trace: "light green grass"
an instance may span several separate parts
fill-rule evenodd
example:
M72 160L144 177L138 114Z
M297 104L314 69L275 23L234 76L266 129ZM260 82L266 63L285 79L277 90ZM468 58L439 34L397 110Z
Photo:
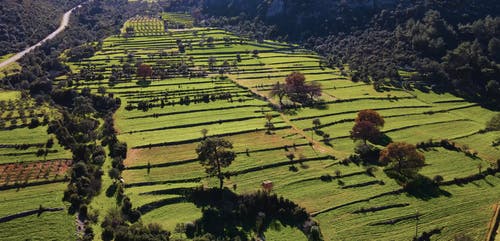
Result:
M205 178L204 168L196 161L188 161L196 158L195 149L198 143L193 141L201 137L200 129L207 128L209 136L223 134L234 143L236 152L241 153L227 170L241 173L226 181L226 188L236 187L235 193L243 194L261 190L261 181L272 180L274 184L273 192L292 200L312 213L351 202L362 200L402 188L379 168L374 177L366 175L364 166L338 164L338 160L324 158L327 154L306 145L294 149L290 146L308 144L307 140L292 128L276 131L275 135L265 135L263 131L265 120L261 110L270 111L265 101L256 99L246 88L266 96L275 82L282 82L290 72L299 71L305 74L307 81L318 81L323 87L323 100L327 102L324 109L303 108L282 118L276 116L272 122L278 127L291 127L286 118L298 129L312 128L312 119L319 118L323 124L331 124L320 128L332 137L332 147L324 146L326 150L347 155L353 152L354 144L348 135L357 112L364 109L375 109L385 117L386 123L382 130L394 141L405 141L411 143L448 138L479 152L479 158L474 160L461 153L438 148L424 152L428 164L420 172L430 178L440 174L447 180L477 173L480 162L485 168L498 159L500 152L489 144L498 133L475 134L495 112L480 107L450 94L425 93L417 90L409 91L393 88L388 91L376 92L371 85L352 82L337 69L319 68L319 57L309 51L297 49L289 51L290 45L274 42L256 43L221 30L207 29L187 29L156 36L138 36L127 39L115 37L104 39L103 50L81 63L106 67L102 73L105 77L103 81L81 81L79 88L104 86L122 100L122 106L115 115L120 140L127 142L129 148L169 142L187 141L191 143L129 150L125 166L168 165L152 168L148 174L146 168L124 170L123 176L127 184L146 182L185 181L177 184L161 184L127 188L126 193L130 196L135 207L178 195L144 195L145 192L181 187L216 186L218 181L213 178ZM326 240L410 240L414 233L414 221L408 220L391 225L371 226L375 222L414 213L417 208L422 215L420 232L443 227L442 233L432 237L438 240L451 240L456 233L465 232L477 239L484 237L491 212L490 207L500 199L496 186L500 185L499 177L489 176L485 179L461 186L453 185L442 188L444 195L427 199L409 196L405 194L387 196L339 208L316 216ZM120 58L126 58L126 51L134 53L137 59L154 66L159 60L186 61L191 68L207 69L208 57L215 57L218 66L226 60L231 64L239 52L243 60L227 75L230 79L211 81L219 74L215 73L205 78L190 78L179 76L169 79L153 80L149 86L138 86L136 77L110 87L107 81L113 64L120 64ZM200 210L192 204L182 202L163 206L143 215L142 220L146 222L157 222L172 230L176 223L193 221L201 216ZM216 93L230 93L243 101L215 101L153 108L146 112L135 110L125 111L125 106L141 100L158 99L152 103L159 104L159 98L172 102L186 96L191 98L201 92ZM266 230L267 240L300 240L306 238L298 229L286 227L280 230ZM352 214L356 209L408 202L408 207L389 209L373 213ZM285 155L294 151L297 157L320 159L296 164L297 172L291 171ZM176 39L193 43L193 50L186 49L186 53L172 56L177 50ZM323 182L318 178L325 173L334 176L337 170L341 172L343 185L337 181ZM209 36L215 37L214 47L197 45ZM105 204L100 195L95 202L104 209L113 205L108 199ZM233 120L222 124L202 124L219 120ZM257 48L261 52L257 58L249 52ZM222 37L229 37L232 43L226 46ZM235 121L240 117L258 117L254 119ZM169 53L168 57L158 57L162 50ZM82 67L76 63L70 63L75 71ZM360 187L342 188L349 185L368 184ZM202 178L201 182L193 183L190 178ZM243 134L232 134L241 131L255 131ZM320 136L313 134L314 140L322 140ZM112 59L106 64L106 56ZM162 130L147 130L168 127Z
M70 240L76 238L75 216L67 214L66 204L63 203L62 198L63 192L66 186L65 182L56 184L52 184L23 188L18 190L14 189L1 191L0 196L0 216L5 216L28 210L38 209L40 205L47 208L54 208L63 207L64 211L42 213L40 216L34 215L6 222L0 224L0 240Z

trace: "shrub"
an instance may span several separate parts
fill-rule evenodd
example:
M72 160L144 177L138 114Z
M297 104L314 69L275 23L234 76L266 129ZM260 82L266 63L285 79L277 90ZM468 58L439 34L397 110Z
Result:
M486 129L489 131L495 131L500 130L500 114L498 114L494 116L487 122L486 127Z
M325 182L329 182L333 180L333 177L329 174L323 174L325 175L321 175L320 180Z
M441 183L444 179L441 175L436 175L435 177L434 175L433 181L437 184Z

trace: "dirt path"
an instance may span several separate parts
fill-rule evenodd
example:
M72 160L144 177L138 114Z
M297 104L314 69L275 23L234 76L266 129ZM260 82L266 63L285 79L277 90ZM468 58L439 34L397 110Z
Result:
M280 112L280 115L284 122L291 126L293 130L293 132L298 134L304 137L308 142L312 143L313 148L321 153L331 155L337 157L337 158L342 157L347 157L349 153L345 153L336 151L332 148L325 146L319 141L314 139L314 134L308 134L303 130L295 125L286 115ZM247 87L241 83L238 82L236 76L229 74L229 79L233 81L237 85L248 88L251 92L264 98L270 103L276 107L276 109L280 107L279 103L274 99L270 98L257 90L251 87Z
M494 212L492 217L488 225L488 230L487 235L485 240L488 241L499 241L500 239L500 232L499 234L500 228L499 224L500 222L500 202L496 203L498 204L493 205L493 208Z
M12 56L4 61L0 63L0 68L2 68L17 61L23 57L28 53L32 51L43 44L47 41L55 37L60 33L64 31L64 29L68 26L70 17L72 12L76 9L81 7L81 5L79 5L75 7L66 12L63 16L59 27L53 32L43 39L36 44Z
M75 217L75 221L76 233L77 237L83 237L85 229L85 225L84 224L80 219L78 215L78 213Z

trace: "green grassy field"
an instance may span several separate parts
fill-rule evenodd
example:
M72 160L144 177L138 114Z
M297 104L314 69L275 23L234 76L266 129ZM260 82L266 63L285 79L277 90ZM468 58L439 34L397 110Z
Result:
M67 208L62 200L63 192L65 188L66 184L62 183L51 184L24 188L17 190L15 189L0 191L0 217L14 214L22 211L38 209L40 205L46 208L64 208L64 210L55 212L46 212L39 215L32 215L25 217L12 220L4 223L0 223L0 240L7 240L74 240L76 237L75 216L67 214Z
M15 62L1 68L0 69L0 79L18 72L20 71L22 67L16 62ZM2 62L7 59L14 55L15 54L6 54L8 55L0 56L0 62ZM0 99L2 98L1 96Z
M137 208L162 200L166 203L142 214L143 222L157 222L171 230L180 222L190 222L202 216L200 209L167 190L202 186L212 187L217 185L217 180L207 177L196 158L195 149L202 135L200 131L205 128L209 135L224 135L234 143L238 157L228 169L236 174L225 185L241 195L259 190L262 181L272 180L274 184L273 192L290 199L314 213L326 240L410 240L415 232L415 219L410 217L418 210L420 215L419 232L439 229L440 233L433 236L433 240L451 240L456 233L465 233L477 240L484 239L492 212L491 206L500 200L500 176L489 176L485 179L467 184L444 186L437 196L410 196L406 194L381 195L402 188L380 169L372 177L366 174L365 167L353 164L343 165L338 162L353 153L354 144L348 135L358 110L375 109L385 117L386 124L382 131L394 141L404 141L415 144L423 141L449 139L478 152L478 158L470 158L461 153L438 148L423 151L428 164L420 173L431 178L440 174L447 180L477 173L479 163L485 168L493 164L500 155L500 150L490 145L500 132L479 133L494 112L449 94L439 94L425 90L392 88L383 92L376 92L371 85L353 82L338 69L321 68L316 54L286 43L267 41L258 43L218 29L183 29L156 35L148 23L137 21L133 28L144 29L145 35L126 38L114 36L104 40L103 49L89 59L69 64L75 73L88 66L94 66L104 79L79 80L72 86L78 88L88 87L95 91L102 85L122 100L122 105L115 116L120 141L127 142L129 150L123 177L128 187L125 191ZM307 81L318 81L322 86L325 105L322 109L302 108L293 113L283 114L273 110L269 102L277 103L277 99L269 97L270 86L283 79L293 71L299 71L305 74ZM191 77L177 72L168 74L163 78L142 82L134 75L110 82L109 78L113 71L113 65L134 64L138 62L173 70L172 66L183 65L200 72L207 71L209 76ZM267 240L304 240L304 236L297 228L277 226L266 231ZM316 117L321 121L320 130L332 138L330 147L323 142L323 138L310 130ZM264 133L265 113L271 113L274 117L272 121L277 129L271 136ZM385 206L395 204L403 206L360 214L353 212L362 208ZM208 61L212 58L216 67L229 64L222 79L217 71L209 71ZM326 174L334 175L339 170L341 181L322 182L320 176ZM291 171L286 154L292 152L295 156L297 171ZM112 206L108 199L98 197L97 209ZM192 44L182 53L177 52L177 41ZM376 223L398 218L403 220L392 225ZM147 193L163 189L170 194L152 195ZM139 102L150 106L147 111L138 110ZM181 18L173 14L164 14L170 18ZM206 44L209 37L214 39L213 44ZM154 167L148 172L146 167L148 163ZM236 60L239 53L241 61ZM209 100L202 98L206 94Z
M0 121L5 122L0 131L0 188L0 217L11 215L25 211L38 209L41 205L46 208L63 208L63 211L50 212L14 219L0 224L0 240L71 240L76 238L75 217L67 214L67 208L61 199L67 183L61 183L66 174L67 166L70 162L71 155L70 151L64 149L59 145L55 136L47 134L47 126L29 127L30 119L37 118L41 124L46 115L49 121L56 112L45 104L37 106L32 99L21 99L21 93L17 91L2 91L0 93ZM26 183L53 182L57 183L17 188L13 185L21 185ZM55 141L54 146L45 149L45 143L51 138ZM46 156L36 154L41 148L48 151Z
M47 124L44 125L44 120L49 121L57 115L57 111L51 108L46 104L37 104L31 99L21 99L21 94L17 91L0 91L0 124L3 124L0 129L0 164L27 162L42 160L64 159L72 157L70 151L66 150L57 143L57 138L53 135L47 134ZM52 138L55 144L50 148L46 148L48 152L46 156L40 156L36 154L39 149L43 149L47 141ZM31 126L32 120L36 120L40 123L35 126Z

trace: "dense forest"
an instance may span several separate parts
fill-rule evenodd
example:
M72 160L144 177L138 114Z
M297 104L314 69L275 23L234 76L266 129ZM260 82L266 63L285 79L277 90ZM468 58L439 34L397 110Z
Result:
M58 27L63 13L73 7L78 3L83 1L77 0L2 0L0 7L0 43L2 47L0 50L0 56L7 54L16 52L41 40Z
M351 76L356 80L373 82L376 87L384 84L405 85L405 81L431 86L436 90L453 92L491 107L497 106L500 94L499 44L500 20L498 16L500 5L494 0L479 1L475 0L455 1L443 0L421 1L334 1L316 0L310 1L256 0L248 1L226 0L224 1L206 1L196 4L191 1L177 1L191 4L193 14L201 25L221 27L260 39L271 38L279 40L292 40L318 52L325 57L325 62L332 66L341 66L349 63ZM412 73L403 79L400 69Z

